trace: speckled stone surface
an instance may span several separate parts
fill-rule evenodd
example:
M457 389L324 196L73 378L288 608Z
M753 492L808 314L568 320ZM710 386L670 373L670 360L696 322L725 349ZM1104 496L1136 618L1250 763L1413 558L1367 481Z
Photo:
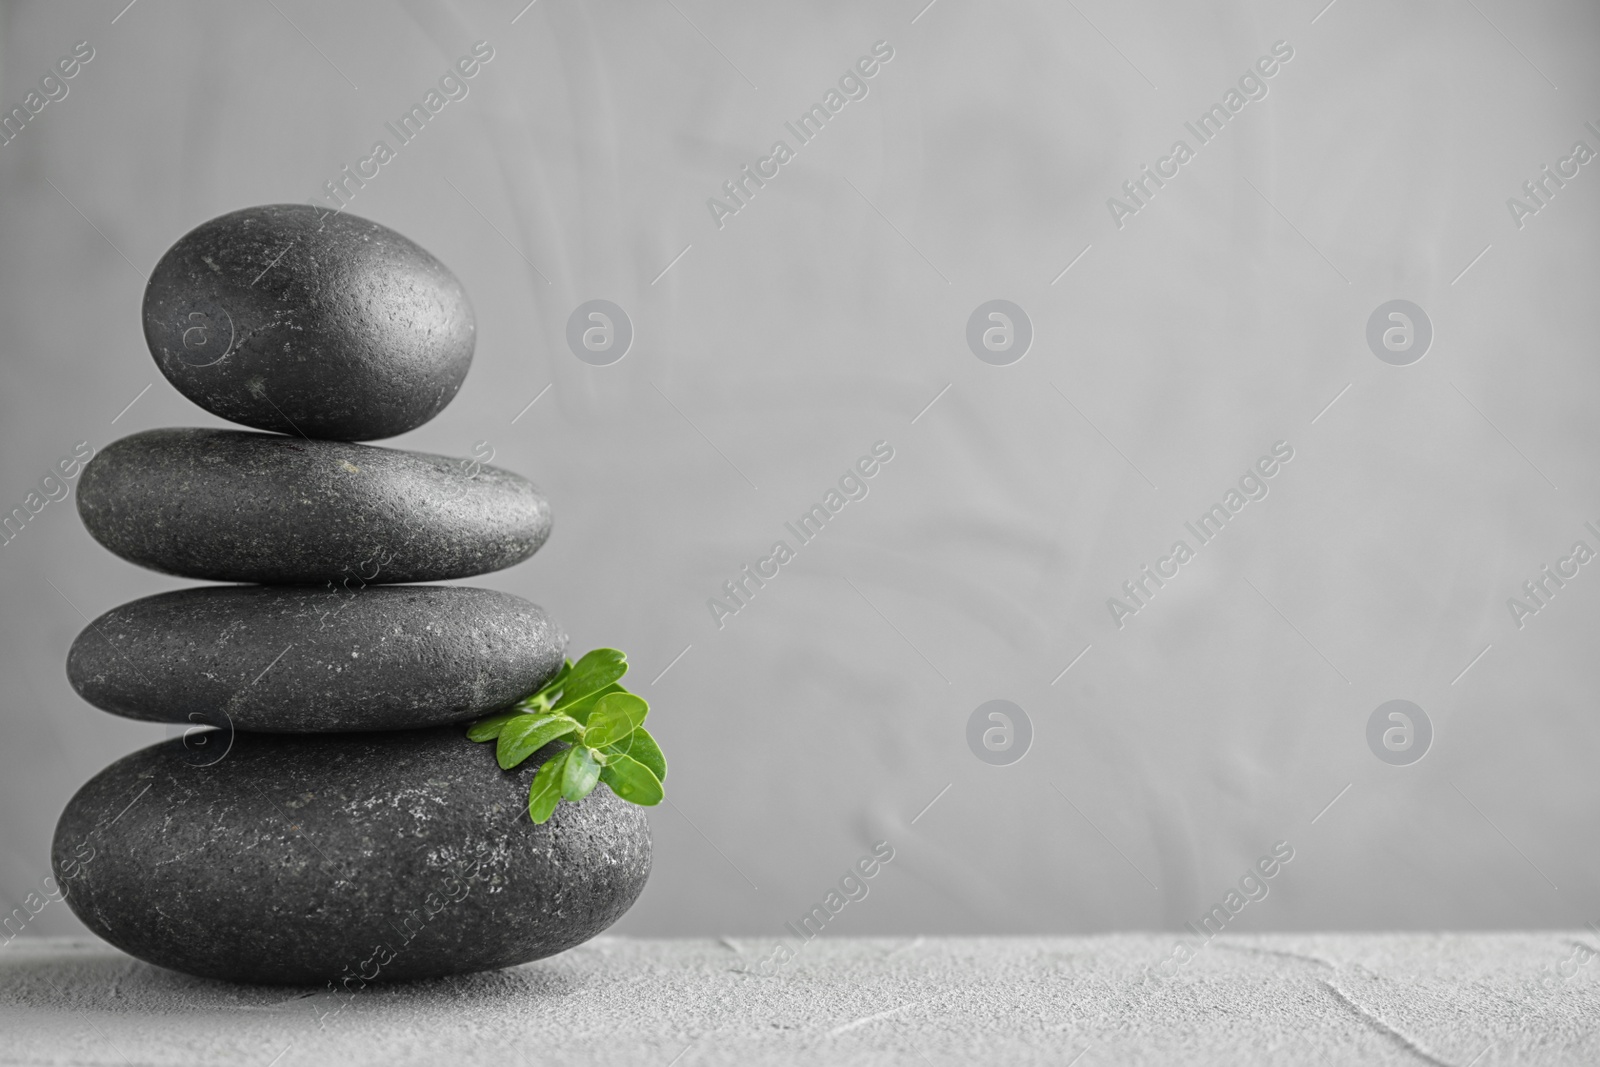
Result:
M415 728L464 721L506 706L537 689L561 668L567 636L541 608L512 594L462 586L342 586L226 586L181 590L140 599L105 612L81 632L69 651L66 674L79 695L100 709L131 718L272 732L331 732Z
M349 443L224 430L172 428L144 431L111 443L82 470L76 507L94 539L124 559L169 574L220 581L279 583L357 582L392 583L463 578L511 566L531 556L548 536L552 521L548 502L526 478L498 468L446 457Z
M533 961L579 944L613 924L643 890L652 862L645 810L618 800L603 784L580 804L561 803L551 821L535 827L525 812L527 789L542 758L537 755L509 773L499 770L492 745L469 742L459 726L393 733L313 736L238 733L223 759L201 766L180 738L132 753L92 778L71 800L56 829L51 865L73 911L94 933L141 960L198 976L269 984L382 981L463 973Z
M139 963L96 942L20 938L0 954L0 1048L14 1064L191 1067L228 1064L292 1067L394 1065L620 1067L1011 1067L1390 1065L1397 1067L1589 1067L1600 1062L1600 959L1579 966L1577 944L1597 944L1590 932L1223 935L1172 979L1154 986L1147 971L1170 953L1175 934L1010 938L817 938L789 967L761 973L782 917L775 913L773 935L671 941L602 937L561 955L506 971L344 992L244 987L191 979Z
M157 263L144 294L143 323L147 344L163 374L183 395L220 417L254 428L320 438L363 440L397 435L429 421L453 399L470 365L475 341L474 314L460 283L443 264L407 238L378 224L347 213L325 213L306 205L279 204L248 208L212 219L186 234Z

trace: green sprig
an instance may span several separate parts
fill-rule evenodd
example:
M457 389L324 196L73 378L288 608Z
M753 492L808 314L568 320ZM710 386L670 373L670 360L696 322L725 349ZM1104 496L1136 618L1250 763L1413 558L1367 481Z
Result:
M529 813L534 824L546 823L562 800L579 803L602 781L622 800L647 807L661 803L667 766L658 744L642 726L649 710L648 702L619 685L628 668L625 653L604 647L588 652L575 663L568 659L553 679L508 710L473 722L466 733L473 742L496 742L496 757L501 769L510 770L553 741L567 746L539 766L529 790Z

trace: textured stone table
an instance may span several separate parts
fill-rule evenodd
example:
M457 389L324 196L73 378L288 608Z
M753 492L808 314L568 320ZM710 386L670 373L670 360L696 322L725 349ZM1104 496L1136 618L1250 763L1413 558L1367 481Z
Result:
M758 970L773 942L755 939L655 941L603 937L552 959L470 978L371 988L350 996L282 988L229 986L160 971L94 941L17 938L0 951L0 1063L9 1064L340 1064L604 1064L687 1067L709 1064L1132 1064L1446 1064L1452 1067L1600 1063L1600 961L1576 946L1600 946L1589 934L1532 934L1220 936L1165 982L1146 977L1172 951L1170 934L1036 939L821 939L775 975ZM1535 995L1529 985L1545 967L1550 987Z

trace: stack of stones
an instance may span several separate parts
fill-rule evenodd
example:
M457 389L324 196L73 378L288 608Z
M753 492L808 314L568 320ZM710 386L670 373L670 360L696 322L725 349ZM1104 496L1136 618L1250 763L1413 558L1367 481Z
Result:
M652 859L645 815L601 786L580 804L562 804L548 823L532 825L525 804L532 776L555 747L504 773L491 747L468 741L463 723L508 707L552 678L563 663L567 637L540 607L510 594L463 586L400 584L467 578L529 558L549 536L550 505L524 477L491 466L350 442L399 435L433 418L458 392L474 352L475 320L461 285L444 265L405 237L367 220L283 204L228 213L188 233L160 260L144 297L144 335L167 380L206 411L259 431L158 428L110 444L83 470L77 508L92 537L122 558L163 573L221 583L147 597L106 612L77 637L67 668L74 689L97 708L134 719L184 724L190 732L132 754L102 771L74 796L56 828L52 863L75 913L98 935L142 960L195 975L258 983L353 983L471 972L534 960L582 943L620 918L642 890Z

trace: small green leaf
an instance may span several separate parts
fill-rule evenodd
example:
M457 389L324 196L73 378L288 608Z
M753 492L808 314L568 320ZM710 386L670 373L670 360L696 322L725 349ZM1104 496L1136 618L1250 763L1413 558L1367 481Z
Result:
M468 729L467 735L470 740L477 742L484 742L496 739L500 734L507 723L523 713L516 710L512 710L493 715L473 722Z
M598 783L602 768L592 748L579 744L568 750L565 763L562 784L562 793L565 798L576 803L588 795Z
M548 711L559 695L559 691L569 674L573 665L571 659L565 659L563 665L556 674L537 690L520 701L516 707L531 711Z
M502 769L511 770L549 742L577 730L579 724L563 714L540 715L520 715L520 720L507 724L500 733L497 746L497 760Z
M664 791L658 778L646 765L630 756L619 753L610 757L600 776L618 797L626 801L643 806L652 806L660 803L664 797Z
M648 703L641 698L628 692L614 692L599 699L585 721L585 743L591 746L600 747L620 742L641 725L648 713Z
M587 724L589 716L599 700L613 693L627 692L619 683L613 683L572 702L558 705L559 711L572 717L581 723Z
M561 698L554 707L559 711L614 683L624 675L628 668L625 654L619 650L602 648L587 652L572 668L563 685Z
M571 748L546 761L535 775L529 791L529 814L533 823L542 824L550 818L561 799L561 782L563 770Z
M638 727L626 738L605 748L607 754L615 753L629 756L643 764L663 783L667 774L667 764L659 747L652 736L642 727Z

